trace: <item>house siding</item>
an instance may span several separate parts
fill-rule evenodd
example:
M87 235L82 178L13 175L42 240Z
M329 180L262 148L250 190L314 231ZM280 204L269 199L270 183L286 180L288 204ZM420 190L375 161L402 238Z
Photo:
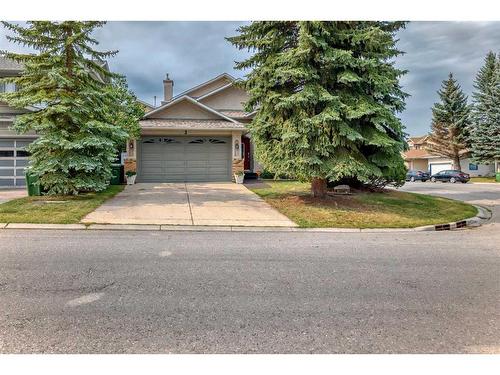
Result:
M202 103L218 110L244 110L244 104L249 98L247 93L243 90L237 87L231 86L219 92L202 99L199 101Z

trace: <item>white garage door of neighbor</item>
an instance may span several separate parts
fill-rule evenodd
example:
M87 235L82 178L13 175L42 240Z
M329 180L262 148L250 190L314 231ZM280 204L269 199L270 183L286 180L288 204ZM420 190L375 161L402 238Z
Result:
M231 181L231 138L214 136L208 137L165 137L142 137L138 143L138 182L184 182L207 181Z
M28 154L25 150L25 147L30 144L33 140L29 139L20 139L0 138L0 188L20 187L24 187L26 183L25 180L25 168L28 164Z
M451 163L434 163L436 164L431 163L430 166L430 171L431 175L435 174L443 170L451 170L452 168L452 167Z

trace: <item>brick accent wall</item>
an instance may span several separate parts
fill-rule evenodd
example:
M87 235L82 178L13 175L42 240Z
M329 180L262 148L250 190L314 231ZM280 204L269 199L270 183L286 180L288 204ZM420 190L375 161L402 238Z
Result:
M129 159L125 159L124 164L124 175L125 173L124 179L126 179L126 172L128 171L132 171L137 172L136 161L135 159L131 159L127 158Z
M232 163L232 181L235 182L234 174L237 172L242 171L244 171L244 159L234 159Z

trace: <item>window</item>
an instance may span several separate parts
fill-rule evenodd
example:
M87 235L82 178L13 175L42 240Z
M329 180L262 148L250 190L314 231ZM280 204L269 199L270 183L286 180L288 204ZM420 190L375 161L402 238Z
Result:
M469 165L468 169L471 170L478 170L478 166L477 164L469 163Z
M16 91L16 87L14 83L10 83L2 82L0 84L0 93L11 93L15 91Z
M222 140L218 139L209 139L209 142L212 144L226 144L226 142Z
M14 157L14 151L12 150L0 150L0 157Z
M201 139L196 139L189 142L191 144L201 144L205 143L205 140Z
M29 155L30 155L28 151L24 150L19 150L19 148L16 152L16 156L19 157L29 157Z
M175 139L169 138L163 138L163 142L166 143L172 143L177 144L181 143L181 142Z

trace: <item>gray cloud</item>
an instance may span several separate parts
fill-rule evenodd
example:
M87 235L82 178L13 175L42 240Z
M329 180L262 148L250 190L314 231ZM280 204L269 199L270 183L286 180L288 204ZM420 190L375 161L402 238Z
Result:
M242 60L249 54L245 51L239 51L228 43L224 38L235 34L237 28L246 22L212 22L109 22L102 28L96 31L95 36L100 42L99 49L119 49L119 54L109 62L112 70L126 75L130 87L141 100L152 102L155 95L160 102L162 94L162 80L167 72L175 82L175 92L179 93L222 72L226 72L241 78L245 73L233 69L234 61ZM398 58L396 63L399 67L410 71L401 81L404 88L411 96L407 101L407 107L401 117L408 133L412 135L424 134L429 130L431 118L431 107L438 99L436 91L449 72L453 72L466 93L471 95L474 76L482 64L484 57L489 50L499 51L500 42L500 22L411 22L406 29L399 32L399 48L407 53ZM4 39L5 31L0 27L0 49L27 50L9 43Z

